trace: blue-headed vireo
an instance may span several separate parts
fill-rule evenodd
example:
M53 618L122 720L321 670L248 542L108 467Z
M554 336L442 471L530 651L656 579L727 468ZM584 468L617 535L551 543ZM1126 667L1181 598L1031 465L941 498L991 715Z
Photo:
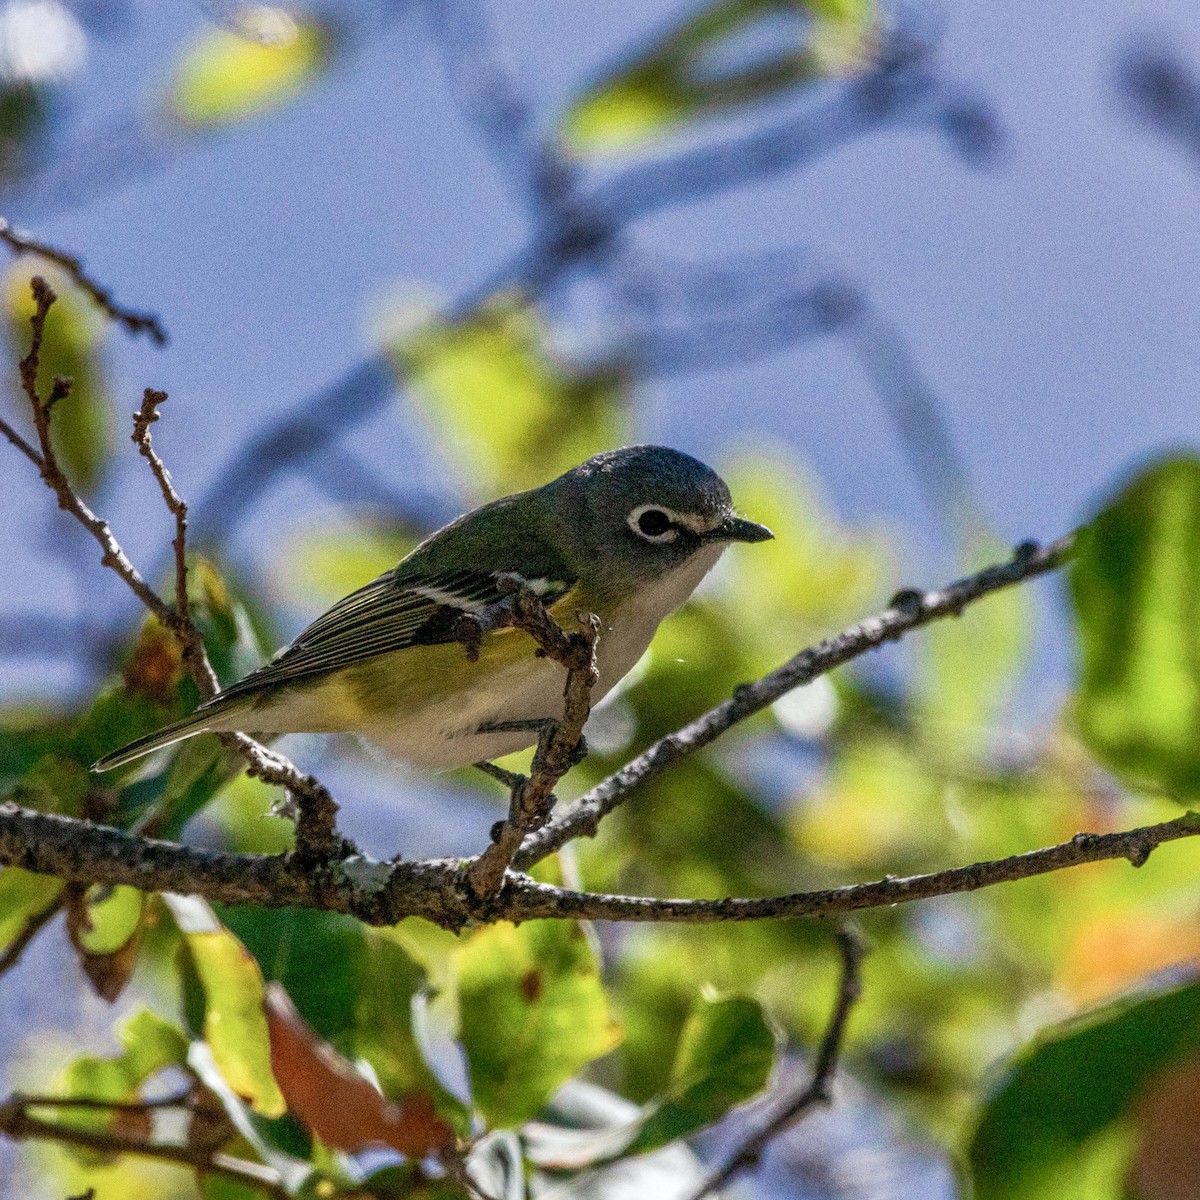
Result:
M505 598L504 581L515 578L534 590L558 622L573 629L576 612L593 612L601 619L593 702L601 698L638 662L663 618L684 603L730 542L756 542L771 538L769 529L734 515L728 486L713 470L686 454L660 446L637 446L599 454L542 487L495 501L464 515L426 539L394 568L336 604L268 663L198 707L192 714L101 759L93 769L106 771L200 732L353 732L412 764L449 769L502 756L534 744L545 721L562 715L563 667L535 653L527 635L509 628L484 635L477 657L469 656L458 632L463 613L478 613Z

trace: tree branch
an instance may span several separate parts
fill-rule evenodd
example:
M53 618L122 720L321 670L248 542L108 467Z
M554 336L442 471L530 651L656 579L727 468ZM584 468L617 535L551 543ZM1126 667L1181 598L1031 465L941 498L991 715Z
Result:
M252 1187L278 1200L288 1200L289 1195L276 1171L268 1166L199 1148L167 1143L153 1143L139 1138L49 1121L29 1114L28 1107L60 1107L64 1102L43 1097L27 1098L17 1094L0 1105L0 1133L15 1141L34 1139L49 1140L108 1154L126 1154L176 1164L204 1174L223 1177ZM127 1105L112 1105L113 1111L131 1111ZM149 1105L139 1105L139 1110L148 1111Z
M0 217L0 239L16 253L31 253L56 264L68 273L75 282L111 319L124 326L131 335L147 333L157 345L164 346L169 338L157 315L137 312L120 306L113 300L111 291L103 287L85 273L82 260L14 229L6 219Z
M737 723L771 705L784 694L916 628L946 617L960 615L967 605L989 594L1061 567L1073 551L1074 535L1069 535L1043 548L1032 542L1019 546L1008 563L995 565L934 591L905 590L896 594L889 608L798 654L762 679L736 688L732 697L677 731L666 736L563 810L555 820L526 838L512 865L523 871L577 836L594 836L600 820L622 803L636 787L658 776L675 763L706 746Z
M510 871L499 893L484 904L471 891L458 860L443 859L385 863L357 855L324 863L315 873L296 855L271 856L213 851L140 837L107 826L22 808L10 802L0 804L0 863L79 882L123 884L146 890L191 893L225 904L270 907L294 906L349 914L369 924L388 925L418 915L453 931L478 920L583 919L694 924L835 915L981 889L1091 862L1123 858L1140 867L1159 844L1200 835L1200 814L1189 812L1168 822L1107 834L1080 833L1066 842L1026 853L925 874L764 898L670 899L579 892L538 882Z
M767 1145L784 1130L804 1117L816 1106L829 1104L832 1100L831 1089L841 1052L848 1018L862 991L861 964L864 954L864 946L857 932L849 925L838 931L837 940L841 961L841 973L835 1003L815 1062L811 1081L793 1095L784 1099L773 1115L741 1142L720 1167L714 1170L687 1200L701 1200L725 1185L741 1172L756 1167Z

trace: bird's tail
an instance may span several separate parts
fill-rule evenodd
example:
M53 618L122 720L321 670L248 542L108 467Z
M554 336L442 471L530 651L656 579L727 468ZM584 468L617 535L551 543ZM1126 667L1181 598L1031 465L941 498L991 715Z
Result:
M221 705L202 705L195 712L156 731L134 740L123 747L101 758L90 768L92 772L102 772L118 768L160 749L205 732L225 731L229 728L223 718L226 714Z

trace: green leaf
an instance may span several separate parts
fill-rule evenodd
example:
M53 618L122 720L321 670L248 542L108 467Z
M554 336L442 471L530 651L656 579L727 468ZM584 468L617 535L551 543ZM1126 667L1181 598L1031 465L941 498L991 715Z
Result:
M4 953L25 928L28 922L55 902L63 887L62 881L49 876L36 874L16 867L4 867L0 872L0 954Z
M578 100L562 118L561 137L567 148L577 154L600 154L629 149L683 123L769 98L796 86L831 76L860 70L869 62L874 43L875 7L873 0L721 0L686 20L623 71L597 85ZM773 55L753 55L754 41L774 37L779 44Z
M334 43L331 27L312 17L301 17L274 6L246 7L234 16L239 31L227 28L211 29L185 53L168 94L171 114L185 126L198 129L219 128L250 118L283 104L300 94L318 78L327 64Z
M762 1090L768 1082L775 1057L775 1036L758 1001L747 997L707 995L699 998L681 1034L670 1083L664 1096L649 1105L650 1113L627 1153L639 1153L651 1150L701 1129Z
M596 959L583 927L573 922L533 921L518 926L502 922L475 932L463 941L458 953L458 987L461 1040L467 1055L475 1105L493 1128L511 1127L538 1114L556 1088L584 1065L612 1049L619 1040L619 1031L610 1017Z
M494 298L463 319L451 323L428 321L416 331L396 338L392 346L399 368L410 385L430 428L464 479L477 490L495 493L522 489L540 484L600 450L622 443L623 407L626 385L625 373L614 369L580 370L551 351L547 332L534 308L520 294L506 294Z
M10 342L19 357L27 353L30 342L30 318L36 310L29 282L34 275L42 275L58 296L46 321L39 361L38 388L43 400L49 395L55 377L62 376L73 380L70 394L54 406L51 421L51 443L71 482L84 493L92 493L99 483L113 447L113 414L99 345L105 326L95 307L66 274L38 260L35 268L28 259L21 259L8 270L4 283L6 325ZM29 419L29 404L24 394L14 390L13 398L22 418ZM16 370L11 374L17 389Z
M1154 1076L1173 1063L1194 1057L1200 1049L1200 984L1190 983L1152 996L1141 995L1105 1007L1045 1032L1012 1064L1002 1084L987 1101L969 1147L969 1163L977 1200L1025 1200L1059 1193L1046 1189L1046 1180L1054 1173L1070 1175L1075 1154L1085 1152L1092 1140L1124 1116Z
M116 1030L124 1053L111 1058L83 1055L68 1064L56 1090L67 1096L103 1101L126 1102L137 1100L142 1085L167 1067L185 1067L189 1045L185 1036L177 1026L150 1010L143 1008L134 1012ZM69 1107L58 1110L55 1119L63 1123L95 1131L110 1131L133 1118L123 1114ZM85 1159L95 1157L85 1153Z
M208 905L197 897L163 896L183 934L204 995L203 1035L218 1068L232 1090L249 1102L256 1112L268 1117L281 1117L287 1108L271 1071L269 1037L263 1008L264 980L257 963L238 939L221 925Z
M1079 640L1080 677L1075 716L1082 739L1100 760L1131 783L1163 790L1183 801L1200 793L1200 460L1177 457L1142 471L1081 533L1070 580Z

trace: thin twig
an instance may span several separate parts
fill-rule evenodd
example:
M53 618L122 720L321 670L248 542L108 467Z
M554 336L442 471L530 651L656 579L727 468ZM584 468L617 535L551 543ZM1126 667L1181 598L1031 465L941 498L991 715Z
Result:
M125 1112L140 1113L169 1108L194 1108L193 1094L190 1090L170 1096L147 1100L119 1101L78 1096L61 1096L20 1094L12 1096L11 1101L18 1103L25 1108L75 1108L108 1110L114 1112Z
M897 594L889 608L800 653L763 678L736 688L733 696L674 733L667 735L570 805L554 820L528 837L512 863L517 869L525 870L575 837L595 835L600 820L627 799L633 789L658 776L675 763L705 747L737 723L771 705L784 694L931 621L960 615L967 605L991 593L1052 571L1068 560L1074 546L1074 534L1043 547L1028 542L1018 547L1008 563L992 566L942 588L925 592L906 590Z
M536 593L521 584L495 609L505 608L503 618L486 619L482 613L463 629L468 656L477 652L483 629L501 619L529 633L546 656L566 667L563 718L546 722L540 734L529 777L517 776L511 784L508 818L494 826L492 842L468 868L467 876L472 893L481 901L489 901L499 892L509 866L527 834L543 825L549 818L556 784L579 759L584 727L590 713L590 693L597 680L596 648L601 628L599 618L590 613L578 613L581 632L568 635L549 614Z
M82 260L14 229L6 219L0 217L0 239L16 253L31 253L56 264L67 272L75 282L110 318L123 326L132 335L146 332L159 347L165 345L168 339L166 331L157 316L124 308L114 301L110 290L103 287L86 274Z
M739 1173L757 1166L766 1147L772 1140L819 1105L829 1104L832 1099L831 1091L842 1049L848 1018L862 991L861 969L864 947L860 937L852 927L847 926L838 931L837 940L841 963L841 970L836 1000L814 1066L811 1081L804 1087L782 1101L764 1123L745 1138L686 1200L700 1200L724 1186Z
M125 554L106 522L99 518L73 489L60 466L50 441L50 416L49 397L44 401L38 390L37 379L46 318L57 296L41 276L36 276L30 281L36 310L31 318L32 335L30 349L20 364L21 385L29 401L38 441L37 450L8 428L2 429L6 437L33 462L47 486L55 493L59 506L77 519L101 547L103 565L117 573L147 609L168 628L172 619L172 609L148 585Z
M168 469L153 447L150 426L159 419L158 408L169 398L166 392L145 388L141 408L134 414L132 439L141 455L146 459L159 486L165 505L174 518L176 531L172 542L175 562L175 608L170 628L182 647L184 662L200 690L203 699L208 699L219 690L219 683L206 655L202 636L191 617L187 585L188 572L186 550L188 507L175 489Z
M102 548L102 564L114 571L163 626L174 633L183 647L185 663L203 698L213 696L219 687L217 679L186 602L186 543L187 509L171 483L169 473L151 444L149 429L167 395L148 389L134 421L134 441L149 463L175 521L176 605L165 602L145 581L124 552L108 524L98 517L75 491L58 462L49 436L53 404L69 391L69 380L56 379L48 396L43 400L37 385L46 318L57 297L41 276L30 281L35 304L30 349L19 365L21 385L29 401L38 444L36 448L0 420L0 431L33 462L47 486L57 495L59 506L81 522ZM244 734L221 734L221 740L247 762L247 773L284 789L296 813L297 856L309 866L349 850L336 831L337 806L327 789L277 752L268 750Z
M278 1200L287 1200L289 1194L275 1170L258 1163L183 1145L155 1143L114 1133L57 1123L30 1116L26 1109L27 1101L18 1095L0 1104L0 1133L15 1141L33 1139L54 1141L108 1154L124 1154L177 1164L203 1174L223 1177L252 1187Z

